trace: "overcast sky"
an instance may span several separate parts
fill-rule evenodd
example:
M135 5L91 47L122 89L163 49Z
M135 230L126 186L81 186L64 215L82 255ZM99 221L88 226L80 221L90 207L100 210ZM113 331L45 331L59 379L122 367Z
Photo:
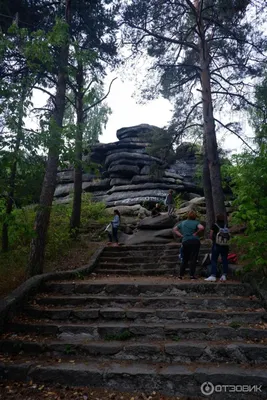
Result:
M100 142L107 143L112 142L117 140L116 131L123 127L127 127L144 123L150 124L162 127L166 126L171 119L172 115L172 105L168 100L161 98L149 102L145 104L139 104L137 99L135 83L137 79L133 80L127 78L122 81L119 77L113 84L109 95L106 101L112 110L107 126L103 134L100 138ZM222 135L218 134L218 140L224 148L233 152L240 152L243 146L241 141L234 135L229 133ZM242 124L244 133L248 136L252 136L252 131L248 123L245 115L234 115L226 111L220 115L220 119L225 123L238 120ZM114 76L120 76L120 74L112 73L107 76L105 85L107 91L111 81Z
M117 79L113 84L109 95L106 102L112 110L107 126L102 136L99 138L101 143L107 143L117 141L116 131L123 127L127 127L144 123L161 127L167 126L172 116L172 106L170 102L162 97L141 105L138 101L136 87L138 80L138 75L132 80L128 73L121 79L121 70L108 74L105 80L105 90L107 91L111 81L115 76ZM233 152L241 152L242 148L242 143L235 135L226 133L224 136L218 135L218 140L222 147ZM219 118L225 123L236 120L238 117L243 126L243 130L246 136L252 136L252 132L245 115L240 114L234 116L226 110ZM33 102L35 107L43 107L48 98L42 92L34 90ZM28 123L32 127L37 127L33 117ZM143 79L142 75L139 79Z

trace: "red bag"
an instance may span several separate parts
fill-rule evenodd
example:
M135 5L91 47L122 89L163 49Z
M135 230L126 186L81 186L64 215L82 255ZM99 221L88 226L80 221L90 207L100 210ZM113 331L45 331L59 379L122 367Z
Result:
M237 254L233 253L229 253L227 258L229 263L232 264L237 264L238 261Z

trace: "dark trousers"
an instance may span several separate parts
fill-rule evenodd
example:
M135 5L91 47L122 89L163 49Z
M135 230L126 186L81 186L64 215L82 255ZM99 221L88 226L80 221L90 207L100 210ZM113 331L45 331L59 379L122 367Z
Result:
M188 268L188 263L190 266L190 276L194 276L195 275L196 265L200 247L200 241L196 239L192 239L194 240L188 240L184 242L183 243L183 260L180 269L180 276L183 276L185 272L186 268Z
M108 234L110 242L112 242L112 237L113 237L115 242L118 243L118 230L117 226L116 228L112 226L112 236L111 233L108 232Z
M229 246L224 246L218 245L215 243L213 243L212 250L211 264L212 266L211 275L215 276L216 278L217 272L217 261L220 254L221 256L223 267L223 274L227 275L228 271L228 260Z

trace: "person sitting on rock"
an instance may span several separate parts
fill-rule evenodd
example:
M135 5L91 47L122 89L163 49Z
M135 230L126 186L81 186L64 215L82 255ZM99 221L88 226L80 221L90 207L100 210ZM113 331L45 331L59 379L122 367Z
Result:
M118 247L118 230L120 223L120 213L116 208L114 211L114 217L111 223L112 227L112 235L109 231L108 234L110 242L107 244L111 244L112 242L113 237L115 242L115 243Z
M185 271L190 263L190 279L196 279L195 274L197 260L200 247L200 242L198 234L204 230L204 226L196 219L196 215L195 211L189 211L187 219L179 223L174 227L173 231L177 236L182 238L183 254L182 262L180 268L180 272L179 279L183 279Z
M155 207L152 209L151 213L152 217L156 217L156 216L160 215L160 205L158 202Z
M175 203L173 194L173 190L171 189L170 188L168 195L166 197L165 203L168 207L168 214L170 217L173 213L175 208Z

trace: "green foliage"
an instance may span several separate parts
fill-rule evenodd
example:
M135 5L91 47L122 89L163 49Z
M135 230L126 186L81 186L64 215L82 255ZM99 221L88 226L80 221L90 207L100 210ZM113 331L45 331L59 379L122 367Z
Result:
M259 155L247 153L234 157L234 165L228 169L232 180L231 185L236 198L233 204L237 207L237 211L233 215L233 222L239 224L246 224L246 234L235 238L234 241L243 254L242 259L247 262L246 270L259 270L262 274L267 275L267 251L266 247L267 239L267 188L266 184L267 178L267 149L266 145L262 145Z
M13 213L9 216L9 226L10 252L5 255L5 264L7 265L13 259L14 253L21 249L22 253L28 254L31 239L34 237L35 233L34 229L35 209L34 207L27 207L20 209L15 209ZM63 254L69 247L72 241L72 239L69 234L69 220L72 208L72 204L54 205L52 209L49 229L48 232L46 252L46 260L52 260L59 254ZM91 197L86 194L83 196L82 209L82 216L81 221L82 227L90 227L91 222L93 221L104 225L110 218L106 213L104 203L95 203L91 201ZM2 198L0 201L0 233L2 230L2 225L6 218L5 209L5 203ZM1 233L0 234L0 241L1 239Z
M70 344L66 344L64 351L64 353L68 355L71 354L75 354L75 348Z
M88 193L84 193L82 199L82 205L81 218L82 224L86 224L91 220L93 220L103 224L107 223L110 219L106 211L106 207L104 203L102 202L93 202L92 200L92 196Z
M256 107L250 108L251 124L255 131L256 135L255 138L255 142L260 146L262 144L267 142L267 111L266 113L267 107L267 72L261 82L255 88L255 97Z
M230 327L234 329L237 329L241 327L242 325L243 324L237 321L233 321L229 324L229 328Z
M176 194L174 197L175 204L175 208L178 209L180 209L183 202L181 195L182 194Z

